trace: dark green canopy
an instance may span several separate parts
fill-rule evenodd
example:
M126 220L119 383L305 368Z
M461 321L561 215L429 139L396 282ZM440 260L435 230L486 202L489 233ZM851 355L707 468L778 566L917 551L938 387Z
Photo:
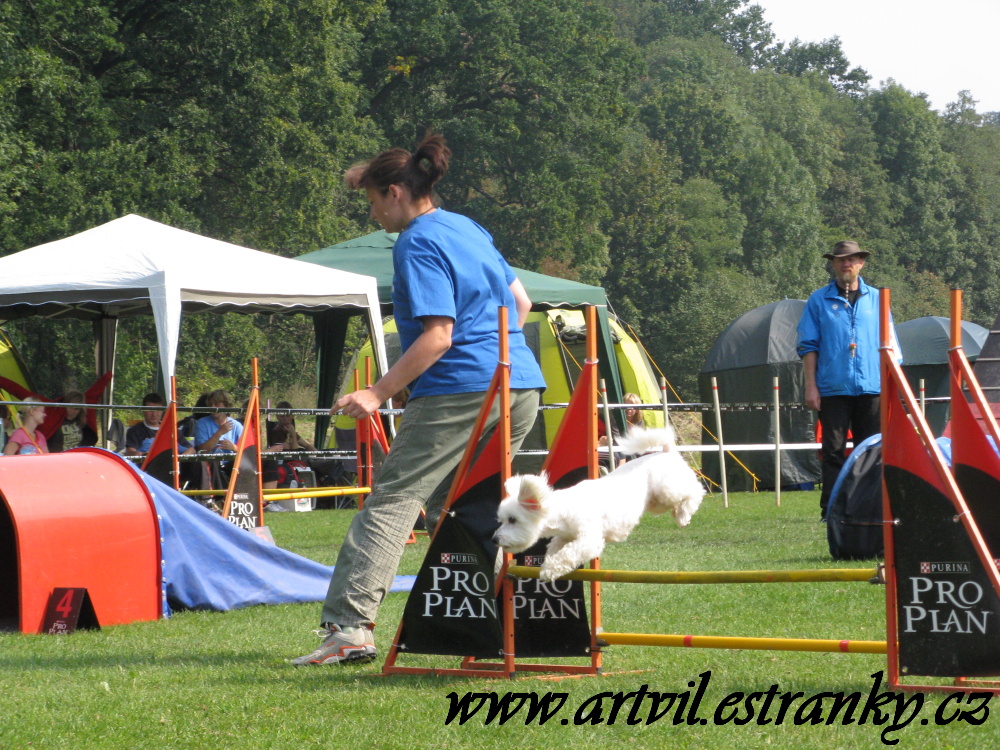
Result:
M949 351L951 347L950 334L951 319L938 316L926 316L899 323L895 327L903 358L902 369L914 393L919 394L920 380L924 381L924 395L929 399L950 397L950 378ZM989 330L970 321L961 321L961 340L963 351L970 363L976 363L989 335ZM950 407L947 401L934 401L926 404L925 417L936 437L942 435L950 417ZM979 379L982 369L977 367L975 373Z
M380 231L343 242L299 256L297 259L332 268L372 276L377 279L379 297L385 314L391 314L391 286L393 274L392 250L397 234ZM514 268L515 273L525 288L536 310L559 308L579 308L586 305L607 306L607 297L603 288L520 269Z
M804 401L804 378L802 362L797 353L797 326L806 302L786 299L756 308L738 317L716 339L699 374L699 386L702 400L708 404L713 400L712 377L716 379L720 400L725 403L743 403L772 404L774 399L773 380L778 377L781 404L799 407ZM726 460L726 474L729 491L763 490L781 486L805 485L819 481L819 461L815 450L794 450L781 452L780 476L776 478L773 454L763 451L730 451L740 461ZM723 439L728 445L774 443L773 413L765 407L722 411ZM795 408L780 411L780 438L783 443L807 443L814 441L816 412ZM710 451L703 454L702 470L713 482L721 482L721 469L718 454ZM716 445L714 411L703 411L703 445Z
M520 269L513 268L533 304L532 309L538 311L559 308L579 309L589 305L595 305L601 334L598 340L599 375L605 379L610 403L622 403L623 391L608 318L607 297L603 288ZM380 231L298 256L299 260L327 267L376 277L383 315L392 315L391 287L393 275L392 249L398 234ZM317 342L320 358L319 406L324 407L331 405L338 386L334 378L325 378L324 373L335 371L323 365L328 356L338 356L344 344L344 333L338 325L325 329L317 326ZM623 413L616 409L613 416L617 419L622 418ZM624 429L623 422L618 428Z

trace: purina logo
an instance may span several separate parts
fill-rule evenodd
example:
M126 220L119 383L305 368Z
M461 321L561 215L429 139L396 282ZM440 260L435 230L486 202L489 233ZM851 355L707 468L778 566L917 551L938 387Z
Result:
M441 564L478 564L478 558L475 554L463 553L441 553Z
M940 574L961 573L966 574L971 573L971 565L967 562L920 562L920 574Z
M544 561L544 556L532 555L528 555L524 557L524 565L532 567L540 567Z

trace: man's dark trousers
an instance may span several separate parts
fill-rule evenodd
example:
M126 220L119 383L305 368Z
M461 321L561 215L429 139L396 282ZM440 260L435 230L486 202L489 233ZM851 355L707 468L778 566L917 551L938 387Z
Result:
M822 491L820 501L822 518L826 518L827 510L834 484L846 459L845 452L848 428L851 432L853 445L857 446L865 439L881 431L880 416L880 396L876 394L855 396L821 396L819 418L822 425L822 466L821 471Z

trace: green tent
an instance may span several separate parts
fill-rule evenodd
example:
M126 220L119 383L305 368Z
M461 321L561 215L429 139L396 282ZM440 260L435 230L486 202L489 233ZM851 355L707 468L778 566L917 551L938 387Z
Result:
M391 287L393 274L392 249L398 234L388 233L383 230L301 255L297 259L336 269L372 276L377 280L379 298L385 313L391 314ZM544 310L558 308L581 308L589 304L607 309L607 297L603 288L516 268L515 272L531 298L534 310Z
M547 386L542 398L543 405L568 403L585 361L584 313L579 310L556 309L529 313L524 329L526 341L539 363ZM658 403L661 397L658 382L652 364L639 344L614 318L610 322L622 386L625 391L634 393L645 403ZM560 409L544 409L522 446L524 450L551 448L565 412ZM389 318L382 324L388 363L391 367L400 356L399 337L394 319ZM371 342L367 341L359 350L354 364L348 368L341 385L343 393L353 389L353 371L357 364L372 356ZM354 419L341 415L335 420L336 436L329 446L339 445L353 433ZM645 426L656 428L664 426L663 412L647 410L644 415ZM541 467L540 457L536 465L526 458L514 469L519 472L536 473Z
M601 334L598 341L599 372L606 382L609 403L622 403L623 390L611 332L606 293L603 288L514 268L515 272L533 303L533 311L557 309L579 309L589 305L595 305ZM397 234L380 231L298 256L298 260L337 269L376 277L383 315L392 315L391 287L393 274L392 250ZM339 384L321 372L319 387L319 405L331 405ZM342 345L342 339L327 341L325 335L317 330L319 351ZM614 415L620 429L624 429L624 412L615 409ZM324 423L321 434L325 434L326 427Z
M924 380L926 398L940 398L950 396L950 378L949 351L951 347L950 334L950 319L938 316L926 316L899 323L895 327L903 358L902 369L914 393L919 395L919 383ZM963 352L972 365L976 362L989 335L989 330L970 321L961 321ZM932 402L926 404L925 417L936 437L942 435L949 421L950 409L948 402ZM974 372L978 378L981 372L977 368Z
M804 401L803 363L797 353L797 325L806 303L802 300L784 299L754 309L738 317L717 337L698 376L701 398L704 403L712 403L712 377L716 379L719 397L723 403L759 404L763 407L726 410L721 413L723 439L729 445L774 443L773 412L768 408L774 397L773 379L778 378L781 404L796 407L782 409L780 413L780 436L783 443L810 443L814 441L816 413L799 408ZM820 466L817 452L810 450L781 451L780 477L775 477L774 454L764 451L728 451L737 459L724 462L729 492L771 489L777 486L807 485L819 481ZM721 483L721 469L717 451L709 451L702 454L702 470L712 482ZM717 445L715 418L712 409L702 412L703 445Z

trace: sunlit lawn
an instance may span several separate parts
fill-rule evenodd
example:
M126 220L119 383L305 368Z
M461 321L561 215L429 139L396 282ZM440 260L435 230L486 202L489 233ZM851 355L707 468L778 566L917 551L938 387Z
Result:
M866 700L885 658L877 655L627 647L610 647L604 654L605 677L553 681L539 676L511 681L437 677L379 677L380 663L344 668L293 668L287 661L314 648L319 604L256 607L227 613L181 612L168 620L78 632L67 637L0 635L0 694L4 695L0 737L1 748L300 748L304 747L455 748L598 748L624 741L637 748L863 748L883 746L880 734L890 725L859 724L860 708L851 724L811 724L809 711L793 712L809 697L826 692L860 692ZM604 584L604 624L607 631L884 640L884 589L867 583L820 583L816 584L672 585ZM828 558L824 526L817 521L817 493L785 493L778 508L772 494L735 494L726 510L718 496L709 498L688 529L678 529L666 518L646 518L627 542L609 546L602 561L605 568L669 570L794 569L824 567L873 567L874 563L838 565ZM460 696L469 691L566 693L564 708L543 725L519 712L502 726L485 722L485 710L465 723L446 723L452 692ZM325 563L332 563L352 511L268 514L267 519L278 544ZM943 698L931 698L912 724L884 736L904 747L988 747L1000 739L993 717L980 727L959 721L937 727L934 712ZM650 691L682 694L701 682L707 686L695 713L671 711L650 725L647 704L628 723L630 702L610 724L607 703L597 712L594 695ZM751 721L716 725L715 709L730 694L770 690L775 694L803 693L779 724L774 709L764 718L758 698ZM405 602L405 594L388 595L375 637L382 656L388 650ZM407 547L400 572L416 573L428 541ZM458 657L409 657L399 663L458 667ZM747 719L746 709L723 709L718 718Z

